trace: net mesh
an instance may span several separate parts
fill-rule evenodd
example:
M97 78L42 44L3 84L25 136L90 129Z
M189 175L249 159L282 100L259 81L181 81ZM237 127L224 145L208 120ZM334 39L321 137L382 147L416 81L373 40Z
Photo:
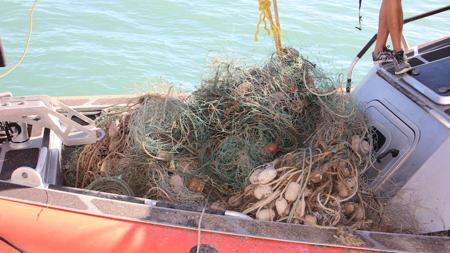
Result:
M208 196L208 200L228 209L242 211L261 219L300 223L313 223L319 226L331 226L344 225L361 227L368 223L365 214L366 207L373 207L373 203L361 189L359 172L370 166L373 159L370 148L373 144L364 118L358 112L349 98L341 92L340 78L327 75L318 67L300 55L297 50L290 48L284 50L282 58L274 56L261 66L244 66L228 61L216 61L210 73L197 90L185 97L170 92L166 95L150 94L141 97L137 102L124 107L105 110L97 123L108 130L106 138L101 142L83 147L74 152L71 166L65 166L66 184L77 187L86 187L99 178L118 178L128 185L135 196L193 204L203 204ZM274 169L277 175L268 182L251 182L251 176L267 169ZM294 199L286 200L286 194L292 182L299 185ZM264 186L267 192L261 200L256 193L256 189ZM279 210L279 204L285 201L288 211Z

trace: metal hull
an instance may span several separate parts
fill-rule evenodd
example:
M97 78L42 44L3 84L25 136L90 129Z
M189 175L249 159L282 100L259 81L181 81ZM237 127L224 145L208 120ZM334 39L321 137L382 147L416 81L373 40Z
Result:
M2 235L27 252L43 252L47 253L56 252L109 252L162 252L166 253L193 252L197 243L197 231L192 228L152 224L114 219L45 207L37 205L31 205L10 201L1 200L0 205L0 211L2 215L0 219L2 226L10 229L2 231ZM350 252L347 249L334 247L320 247L314 244L295 243L276 240L269 240L237 235L232 235L203 231L201 235L201 244L210 246L210 252L282 252L287 253L292 252ZM0 245L0 252L8 252L8 247ZM360 250L353 250L351 252L364 252Z
M153 252L157 253L184 252L194 252L198 239L205 248L202 252L367 252L372 251L395 252L446 252L450 247L450 239L443 237L437 237L395 234L361 231L354 231L354 236L363 243L359 246L345 245L336 236L336 229L322 229L309 226L270 222L263 222L232 217L175 209L152 207L147 200L136 198L63 187L52 187L48 189L24 187L0 181L0 236L26 252ZM11 252L11 246L0 242L0 252Z

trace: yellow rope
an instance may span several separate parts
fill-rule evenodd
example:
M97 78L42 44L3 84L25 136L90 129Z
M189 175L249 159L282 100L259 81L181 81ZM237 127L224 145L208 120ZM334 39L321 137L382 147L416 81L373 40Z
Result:
M27 39L25 43L24 50L22 55L18 62L12 67L0 75L0 79L1 79L7 76L11 73L20 65L21 65L25 58L28 52L29 47L32 35L33 23L33 15L36 8L37 2L37 0L34 0L32 6L32 7L29 13L29 31Z
M261 23L265 24L264 25L264 29L267 35L273 34L274 38L275 46L280 57L283 51L281 40L281 30L278 15L277 0L272 0L274 5L274 13L276 21L274 22L272 15L272 12L270 8L271 4L271 0L258 0L259 4L259 16L256 29L255 36L255 40L258 41L259 37ZM270 25L270 30L268 27L268 22Z

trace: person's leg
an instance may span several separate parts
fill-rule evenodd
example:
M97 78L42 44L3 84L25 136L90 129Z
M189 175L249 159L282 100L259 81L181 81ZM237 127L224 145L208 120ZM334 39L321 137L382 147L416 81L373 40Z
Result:
M389 33L391 37L393 47L395 52L398 52L402 50L401 45L402 34L403 24L403 13L401 4L401 0L382 0L384 5L386 1L387 23Z
M382 52L384 48L389 34L388 25L388 17L387 6L386 2L392 1L390 0L383 0L380 8L378 30L376 43L374 51L374 54L377 55L381 52Z
M387 4L387 18L388 28L391 38L394 50L394 66L395 74L402 74L406 73L412 69L411 65L409 64L401 47L403 23L403 13L401 4L401 0L385 0Z
M375 49L372 55L374 63L382 64L390 62L394 62L394 70L395 74L403 74L412 69L405 56L401 46L403 23L403 15L401 3L401 0L383 0L380 10L379 23L379 27ZM385 50L385 45L388 35L390 35L394 49L394 53L389 52L389 50Z

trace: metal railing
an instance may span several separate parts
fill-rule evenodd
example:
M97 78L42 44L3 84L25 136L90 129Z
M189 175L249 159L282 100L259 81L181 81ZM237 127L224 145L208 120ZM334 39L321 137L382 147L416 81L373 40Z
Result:
M361 50L353 60L349 68L348 67L347 78L346 92L349 93L351 89L352 81L352 76L353 70L356 65L362 57L364 55L377 39L377 34L375 34L369 41ZM437 14L443 12L450 10L450 5L448 5L443 7L411 17L404 20L404 24L406 24L417 20ZM403 36L402 41L402 45L407 45L406 40Z

